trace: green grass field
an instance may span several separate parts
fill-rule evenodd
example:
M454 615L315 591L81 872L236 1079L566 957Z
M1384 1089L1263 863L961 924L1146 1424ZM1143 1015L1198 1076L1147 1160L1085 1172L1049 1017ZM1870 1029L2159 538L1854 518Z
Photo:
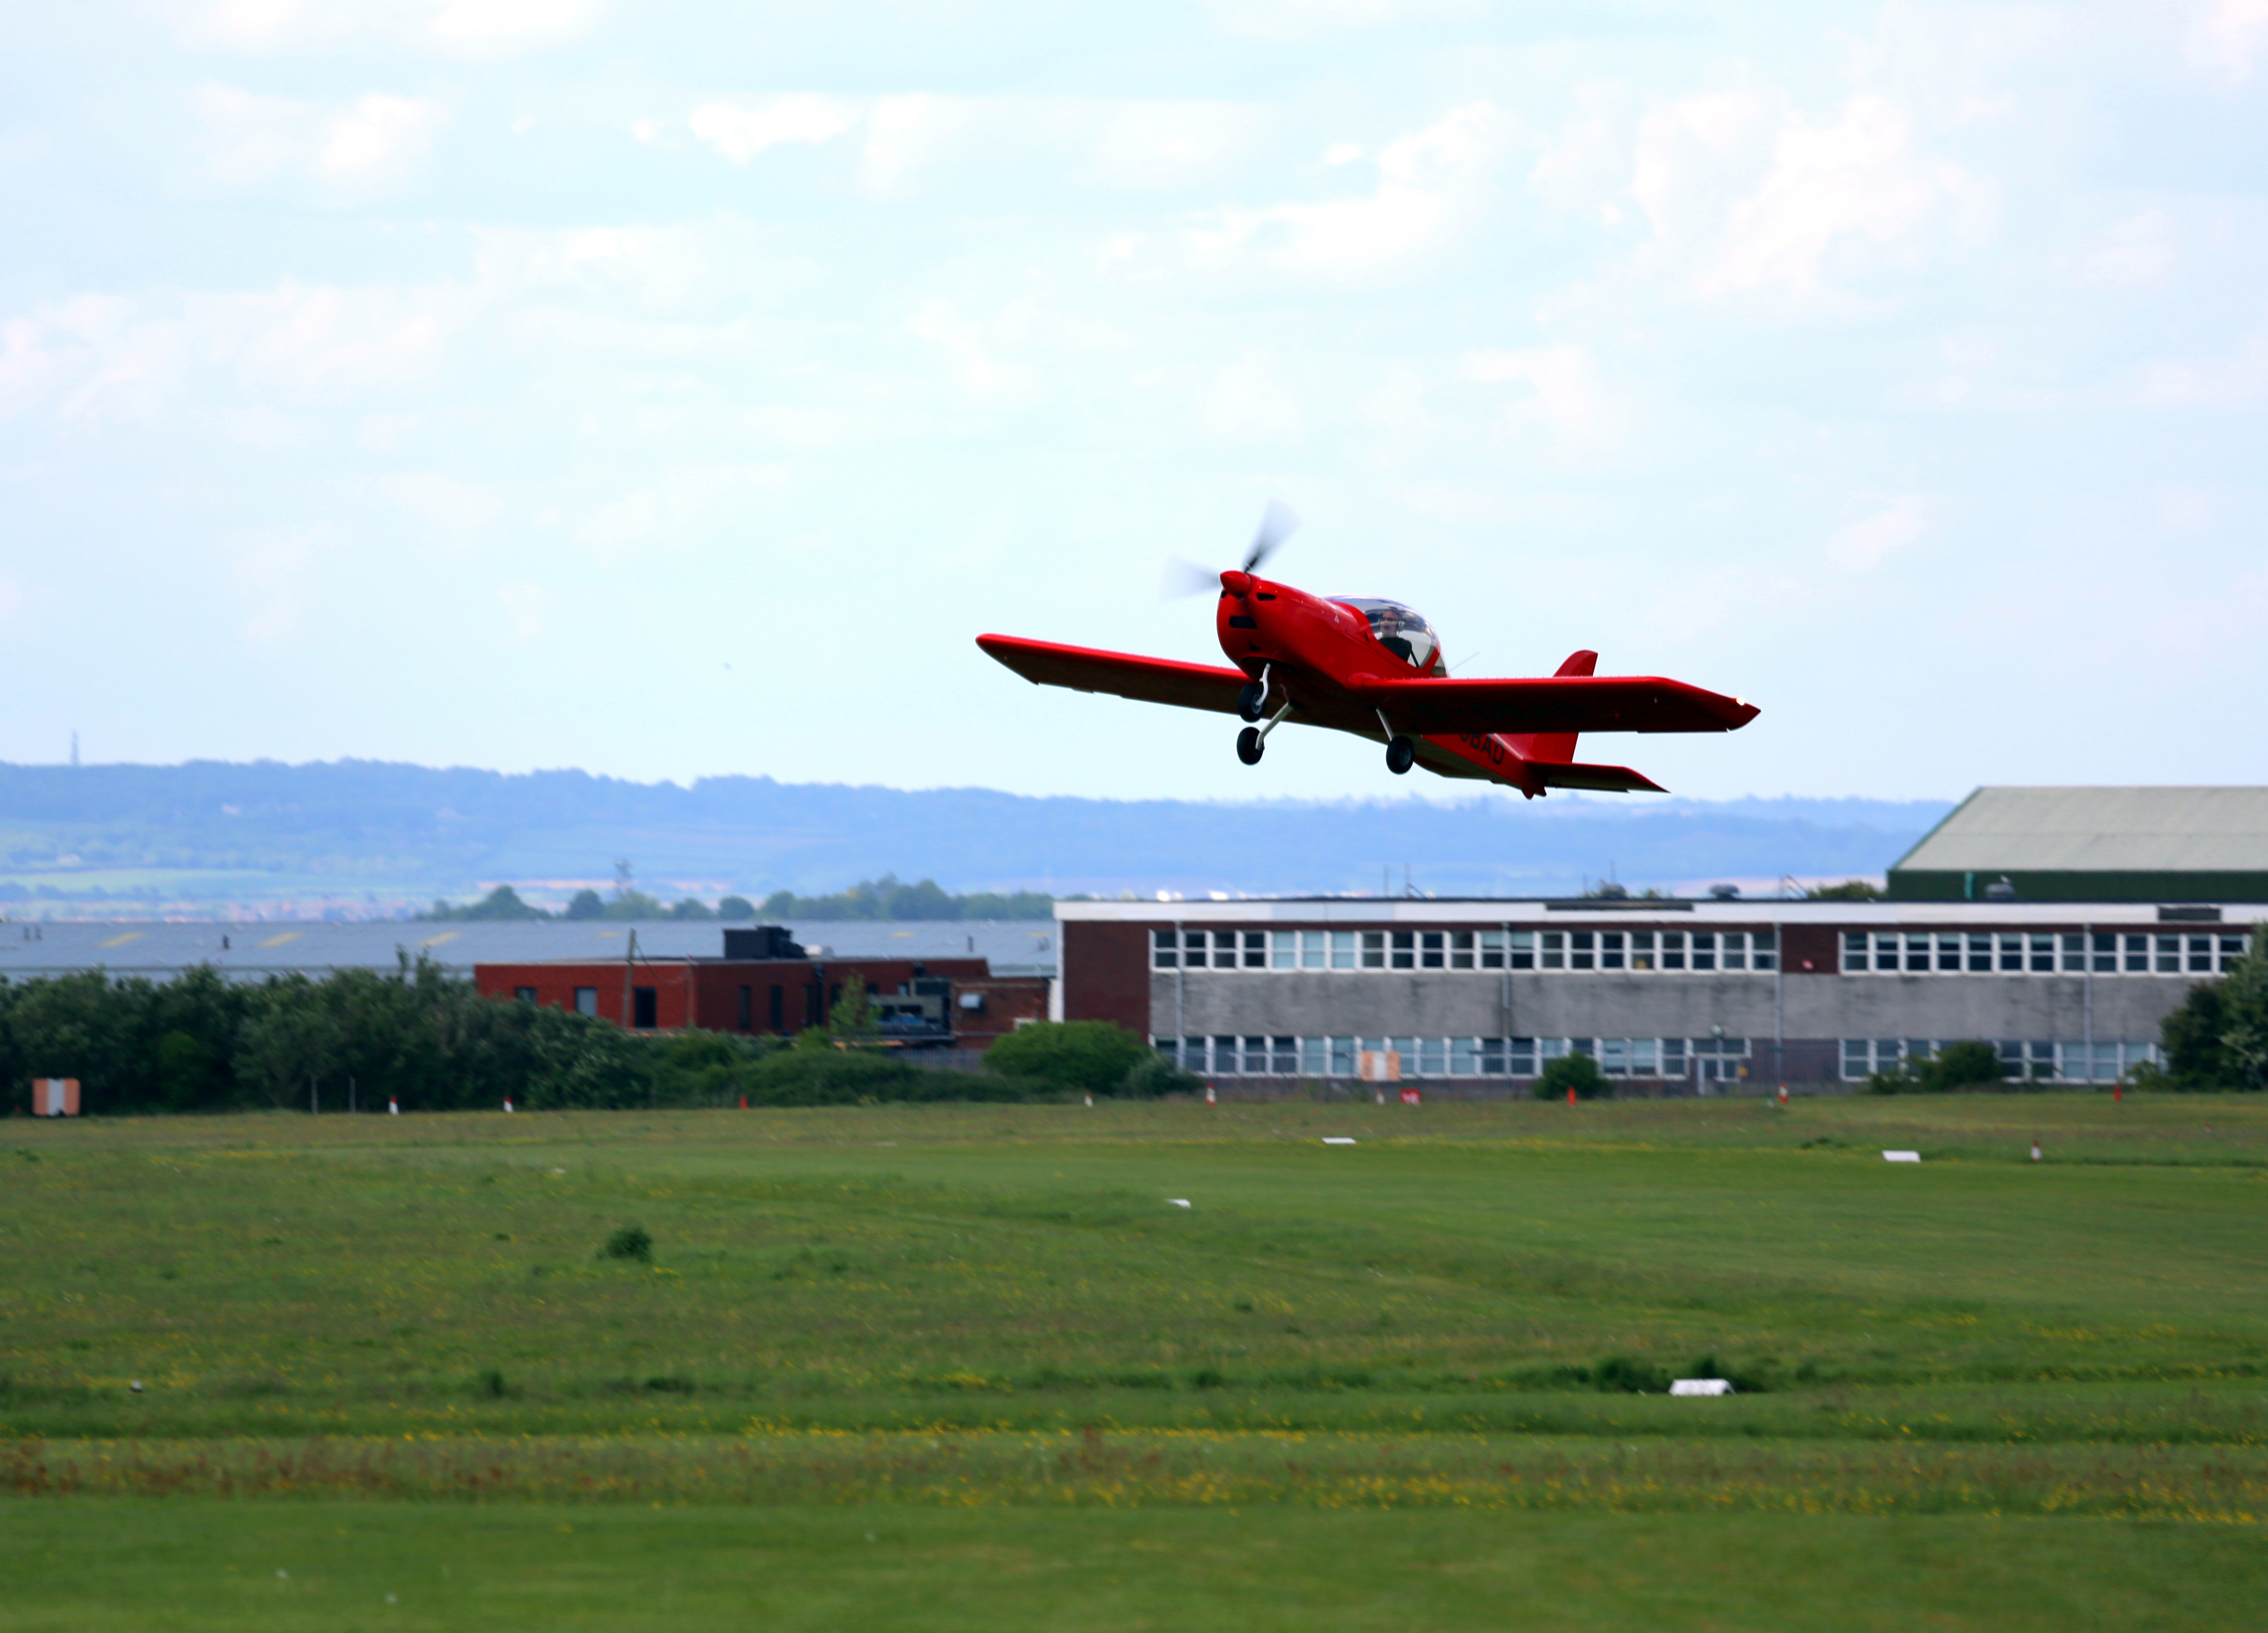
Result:
M7 1123L0 1148L0 1628L719 1626L882 1627L2237 1627L2268 1594L2268 1105L2219 1097L1983 1097L1756 1103L892 1107L804 1112ZM1737 1380L1734 1399L1668 1399L1661 1383L1697 1371ZM652 1234L651 1260L602 1256L610 1232L633 1222Z

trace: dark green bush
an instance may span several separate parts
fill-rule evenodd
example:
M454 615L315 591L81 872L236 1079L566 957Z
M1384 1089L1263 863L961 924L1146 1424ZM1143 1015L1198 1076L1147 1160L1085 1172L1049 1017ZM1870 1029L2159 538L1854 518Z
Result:
M2268 1087L2268 927L2255 926L2250 950L2220 980L2193 986L2181 1006L2161 1023L2162 1067L2145 1068L2131 1075L2138 1088L2179 1091L2258 1090Z
M1587 1053L1572 1053L1549 1060L1534 1085L1534 1094L1541 1099L1564 1099L1571 1087L1580 1100L1611 1095L1612 1086L1601 1071L1594 1059Z
M1115 1093L1127 1098L1156 1098L1176 1094L1202 1094L1204 1085L1203 1079L1182 1069L1164 1054L1152 1048L1132 1064Z
M1110 1023L1086 1021L1065 1023L1041 1022L1018 1029L990 1046L983 1058L987 1072L1043 1082L1066 1090L1108 1094L1121 1090L1131 1071L1147 1059L1158 1058L1155 1051L1139 1038Z
M1601 1361L1590 1370L1593 1386L1602 1393L1657 1393L1667 1392L1670 1380L1662 1369L1648 1362L1624 1356L1611 1356Z
M650 1263L652 1256L652 1238L651 1233L637 1223L629 1223L619 1227L608 1236L601 1251L601 1256L608 1259L630 1260Z
M2010 1075L2012 1069L1993 1044L1977 1040L1953 1042L1928 1057L1911 1057L1867 1078L1867 1092L1878 1094L1955 1092L1999 1084Z

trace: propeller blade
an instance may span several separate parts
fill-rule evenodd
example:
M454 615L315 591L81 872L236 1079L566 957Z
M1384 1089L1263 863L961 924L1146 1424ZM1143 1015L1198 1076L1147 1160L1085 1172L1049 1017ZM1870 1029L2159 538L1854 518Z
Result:
M1166 562L1160 585L1160 599L1171 600L1207 593L1218 595L1221 588L1219 571L1173 555Z
M1242 570L1248 573L1254 572L1300 525L1300 518L1279 501L1271 499L1264 512L1242 565Z

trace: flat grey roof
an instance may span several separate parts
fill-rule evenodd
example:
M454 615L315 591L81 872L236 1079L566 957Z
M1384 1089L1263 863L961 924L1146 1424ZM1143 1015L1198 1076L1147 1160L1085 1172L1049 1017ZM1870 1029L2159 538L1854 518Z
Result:
M635 929L640 955L661 960L722 956L725 925L715 921L553 922L95 922L0 923L0 978L18 979L96 968L160 979L206 963L237 979L349 968L393 969L400 950L426 956L458 974L469 975L475 964L621 958ZM790 923L794 938L831 962L873 958L987 957L997 974L1054 974L1057 927L1045 920Z
M2082 873L2268 872L2268 787L1980 787L1895 865L1896 870L1942 872L2079 872Z

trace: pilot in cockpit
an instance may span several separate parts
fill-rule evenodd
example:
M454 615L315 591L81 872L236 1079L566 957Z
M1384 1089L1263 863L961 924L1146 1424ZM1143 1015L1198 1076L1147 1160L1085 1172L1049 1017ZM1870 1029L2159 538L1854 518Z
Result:
M1392 602L1368 602L1360 607L1381 646L1416 669L1427 669L1437 649L1438 639L1425 619L1413 610Z

